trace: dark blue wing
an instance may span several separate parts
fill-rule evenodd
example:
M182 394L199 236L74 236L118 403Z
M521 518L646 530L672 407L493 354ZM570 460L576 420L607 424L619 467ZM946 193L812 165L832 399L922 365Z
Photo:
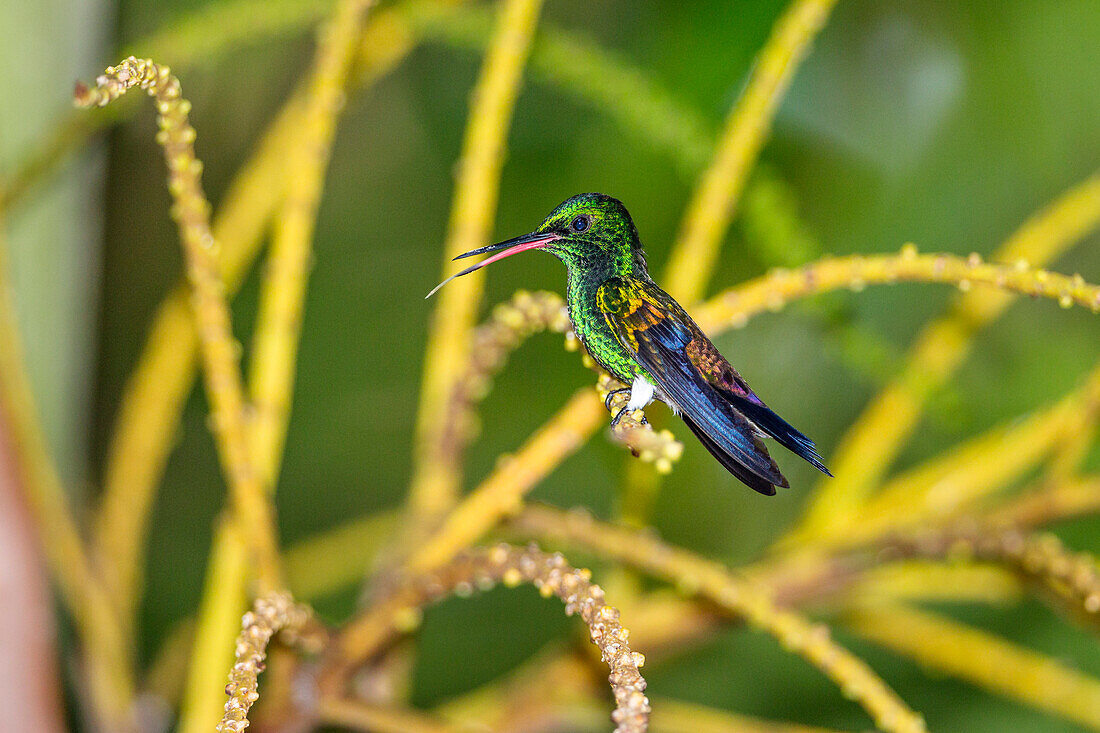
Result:
M774 495L773 485L789 486L749 423L698 371L690 361L685 347L693 340L692 330L661 304L659 289L646 283L632 283L628 286L620 280L613 279L601 286L598 296L605 319L621 344L630 351L653 380L663 396L682 412L686 422L712 454L732 473L755 490Z

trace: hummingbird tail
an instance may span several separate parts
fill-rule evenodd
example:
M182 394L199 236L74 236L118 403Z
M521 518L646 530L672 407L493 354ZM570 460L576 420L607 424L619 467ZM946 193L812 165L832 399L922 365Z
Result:
M750 400L737 394L723 390L722 395L729 401L733 408L760 429L785 447L801 457L823 473L831 477L832 475L823 462L812 440L793 427L765 405Z
M776 492L776 485L786 487L790 485L782 474L778 474L780 480L779 484L774 484L748 469L731 454L726 451L707 435L705 431L686 414L681 414L682 419L707 450L717 459L720 464L739 480L754 490L766 496L774 496Z

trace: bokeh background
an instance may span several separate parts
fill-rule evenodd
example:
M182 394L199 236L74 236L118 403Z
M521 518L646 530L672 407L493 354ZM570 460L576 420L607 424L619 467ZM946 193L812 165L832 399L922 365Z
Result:
M927 251L988 254L1033 211L1094 171L1100 158L1100 7L1092 0L944 2L841 0L785 99L711 283L711 291L824 254L890 252L911 241ZM434 30L392 73L347 100L321 207L291 421L277 501L281 536L286 544L401 501L410 477L412 439L430 303L422 297L441 278L441 251L469 95L481 58L480 46ZM81 503L93 501L123 383L134 364L156 305L181 276L181 258L149 103L65 163L4 217L29 364L53 450ZM643 73L694 116L702 156L660 145L541 73L529 73L515 112L496 223L497 239L530 231L562 199L585 190L613 194L630 208L654 266L663 264L695 179L783 3L777 0L673 2L549 0L539 31L596 46ZM816 439L824 456L897 364L921 323L940 312L952 293L940 286L903 285L840 293L761 317L717 344L775 410ZM127 51L220 0L8 1L0 5L0 162L7 173L66 117L73 80L90 78ZM1069 392L1100 355L1096 315L1023 300L977 338L975 351L949 388L937 394L899 469ZM757 632L734 627L645 669L652 692L746 713L853 730L866 725L864 714L810 667ZM168 57L191 101L206 189L214 204L311 60L314 34L304 21L179 67ZM189 402L155 510L142 617L141 656L149 660L174 623L196 611L214 522L226 499L200 391ZM556 604L522 588L443 603L426 615L412 685L413 704L432 705L501 675L537 651L578 632ZM668 540L733 564L750 560L797 517L817 477L789 454L778 457L793 487L768 500L735 483L679 425L662 414L653 417L686 438L686 452L654 501L653 526ZM469 452L468 477L481 477L592 376L555 336L533 338L516 353L482 408L482 433ZM940 731L1075 731L1083 729L945 677L837 632ZM1038 602L1004 608L951 605L938 608L1100 676L1100 646ZM601 435L554 472L532 496L560 506L584 505L604 517L616 508L629 455ZM553 258L535 253L490 268L487 304L506 299L516 288L563 290L564 270ZM1053 267L1100 280L1100 238L1092 234ZM247 345L256 309L259 275L254 272L234 303L235 332ZM1056 527L1074 549L1100 551L1100 523L1084 520ZM355 588L317 604L326 619L341 621L355 607Z

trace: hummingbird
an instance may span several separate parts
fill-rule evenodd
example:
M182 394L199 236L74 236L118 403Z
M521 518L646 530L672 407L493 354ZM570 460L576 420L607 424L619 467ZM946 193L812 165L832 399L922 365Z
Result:
M769 497L789 484L761 440L769 436L831 477L812 441L768 408L680 305L651 279L638 232L624 204L605 194L587 193L574 196L557 206L534 232L460 254L455 260L487 254L491 256L439 283L428 298L449 281L526 250L543 250L559 258L567 267L567 310L575 332L593 360L625 386L607 395L608 407L614 394L629 391L629 401L611 420L614 427L627 412L645 407L656 399L666 403L725 469L750 488Z

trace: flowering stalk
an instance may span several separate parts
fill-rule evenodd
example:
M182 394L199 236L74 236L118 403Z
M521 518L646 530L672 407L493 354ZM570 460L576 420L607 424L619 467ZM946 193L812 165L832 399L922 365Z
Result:
M629 634L619 621L619 611L605 603L604 590L591 582L589 570L570 567L559 553L544 553L534 546L522 548L500 543L492 548L468 550L458 554L449 562L431 571L412 576L381 607L388 611L378 627L379 618L373 609L347 626L341 636L342 650L346 657L336 664L347 663L346 653L363 623L378 630L376 641L380 644L400 631L409 631L419 625L424 605L454 594L465 597L476 589L484 591L500 581L509 588L524 583L533 584L544 597L556 596L563 601L568 615L578 614L589 627L590 636L610 670L609 679L617 706L612 715L618 733L641 733L646 731L650 709L645 693L646 683L639 671L644 662L643 655L632 650L628 642Z
M220 733L240 733L249 725L248 712L258 698L258 676L263 669L269 643L277 632L292 633L302 629L311 616L308 608L295 604L288 593L276 593L256 599L252 610L245 614L242 620L242 629L236 644L235 659L225 691L229 698L225 705L225 715L215 728Z
M546 507L530 507L513 521L513 527L531 536L559 542L598 553L602 557L619 560L665 580L688 592L702 596L772 635L787 649L802 656L816 666L849 696L862 704L881 730L893 733L923 733L926 729L922 718L911 710L864 662L831 639L828 627L813 623L794 612L777 607L764 588L739 578L719 564L699 557L688 551L664 544L646 532L627 529L599 522L582 512L564 512Z
M169 171L168 187L174 201L172 212L179 226L192 293L192 306L202 348L206 386L212 407L212 428L218 443L220 457L255 566L256 575L265 591L282 586L273 511L250 453L248 433L244 418L244 394L239 366L239 347L232 337L229 311L220 274L216 242L209 225L210 206L200 184L202 165L194 154L195 132L187 120L191 104L182 98L179 81L166 68L149 60L130 57L98 78L94 89L78 85L74 100L82 107L104 106L136 86L147 91L156 101L158 120L157 140L163 147Z

